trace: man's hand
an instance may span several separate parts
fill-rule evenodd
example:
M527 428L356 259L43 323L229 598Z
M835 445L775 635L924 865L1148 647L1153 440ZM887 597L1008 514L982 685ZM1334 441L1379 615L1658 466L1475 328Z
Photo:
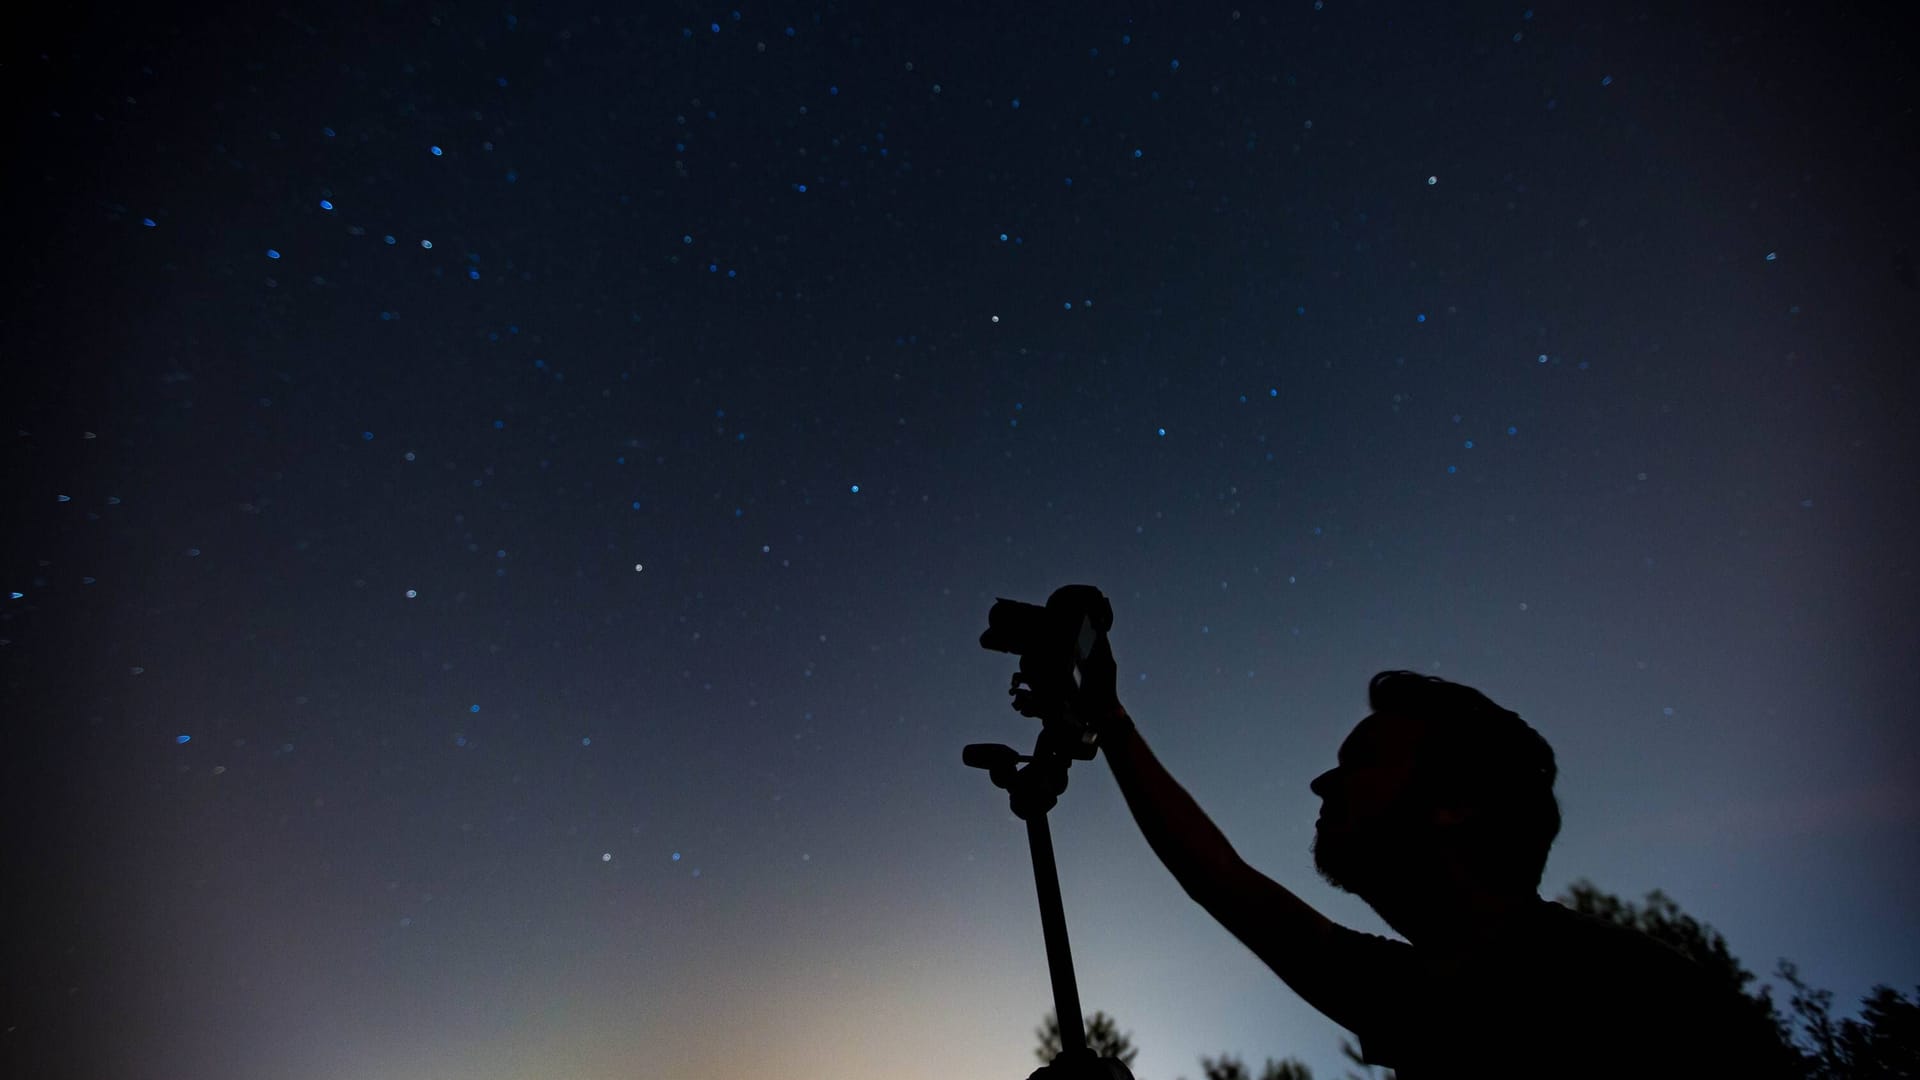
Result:
M1078 716L1097 724L1107 719L1120 704L1117 697L1117 667L1106 635L1100 634L1086 660L1079 665L1080 682L1075 697L1075 711Z
M1012 707L1026 716L1039 718L1048 715L1050 709L1064 703L1072 721L1093 726L1096 732L1112 718L1120 704L1117 697L1117 669L1106 635L1099 635L1086 659L1076 666L1077 683L1063 688L1057 686L1050 695L1032 684L1025 672L1015 672L1009 692L1013 698Z

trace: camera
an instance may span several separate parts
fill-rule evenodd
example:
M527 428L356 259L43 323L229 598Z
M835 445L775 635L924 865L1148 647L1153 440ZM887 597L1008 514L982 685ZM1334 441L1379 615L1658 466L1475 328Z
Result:
M1080 714L1078 696L1084 665L1113 625L1112 604L1097 587L1089 585L1066 585L1054 591L1043 606L998 597L988 614L989 628L979 637L982 648L1020 656L1019 672L1014 678L1015 705L1023 714L1043 719L1043 732L1073 759L1092 760L1098 747L1093 717Z

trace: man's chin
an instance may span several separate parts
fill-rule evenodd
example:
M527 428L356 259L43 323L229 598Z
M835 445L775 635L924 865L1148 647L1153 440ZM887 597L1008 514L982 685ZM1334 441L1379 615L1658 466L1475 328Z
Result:
M1320 877L1330 886L1341 891L1353 892L1348 875L1336 858L1332 858L1326 847L1323 836L1317 835L1311 847L1313 866Z
M1316 835L1311 850L1314 868L1321 878L1334 888L1363 899L1377 893L1368 867L1353 865L1345 849L1327 843L1325 834Z

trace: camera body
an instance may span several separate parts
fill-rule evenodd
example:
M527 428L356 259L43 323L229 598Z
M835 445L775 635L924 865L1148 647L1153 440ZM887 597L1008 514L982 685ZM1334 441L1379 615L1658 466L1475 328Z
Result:
M1026 693L1015 690L1016 706L1025 714L1043 719L1043 733L1064 753L1077 760L1092 760L1098 747L1093 717L1080 715L1078 693L1084 664L1113 626L1112 604L1096 586L1075 584L1055 589L1044 606L998 597L989 612L989 628L979 637L982 648L1020 656L1020 667L1014 683L1027 682Z

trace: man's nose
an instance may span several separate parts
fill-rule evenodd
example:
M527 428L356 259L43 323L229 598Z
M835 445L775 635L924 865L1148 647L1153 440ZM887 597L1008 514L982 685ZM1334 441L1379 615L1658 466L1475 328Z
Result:
M1334 775L1334 770L1330 769L1316 777L1310 784L1310 790L1315 794L1323 798L1327 798L1330 778Z

